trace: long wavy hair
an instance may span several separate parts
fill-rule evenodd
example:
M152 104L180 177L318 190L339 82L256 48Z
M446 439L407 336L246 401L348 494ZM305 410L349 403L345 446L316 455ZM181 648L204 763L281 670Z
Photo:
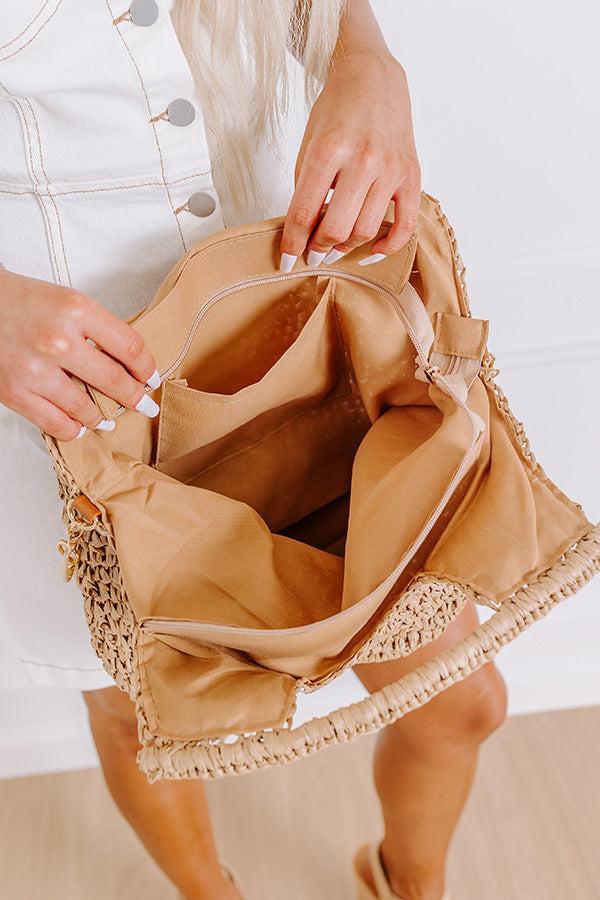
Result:
M323 84L338 35L340 19L346 0L177 0L170 14L192 71L201 101L211 159L213 180L220 197L225 197L236 221L248 221L250 216L268 215L254 164L254 154L263 141L272 148L278 148L283 123L288 112L291 92L290 64L292 56L301 61L304 68L304 98L307 109L311 107Z

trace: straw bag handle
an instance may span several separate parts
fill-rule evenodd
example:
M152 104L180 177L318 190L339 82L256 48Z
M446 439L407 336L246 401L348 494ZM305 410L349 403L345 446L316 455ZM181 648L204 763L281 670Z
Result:
M359 701L308 721L296 727L280 728L244 736L233 743L179 743L173 746L151 738L142 715L142 733L144 745L137 755L138 765L151 782L163 778L215 778L248 772L271 765L282 765L304 758L330 746L353 741L362 735L374 732L396 721L471 674L493 659L500 650L534 622L547 615L555 605L576 592L600 570L600 525L595 525L545 571L510 597L492 617L478 626L456 645L443 651L411 672Z

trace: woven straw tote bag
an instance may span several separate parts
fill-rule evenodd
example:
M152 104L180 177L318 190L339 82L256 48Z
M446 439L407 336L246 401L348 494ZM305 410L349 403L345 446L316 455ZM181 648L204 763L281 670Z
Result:
M418 226L404 250L368 268L357 265L370 250L363 246L329 267L308 268L302 259L288 275L277 271L283 217L223 231L195 245L169 273L151 304L130 320L153 352L161 375L160 416L152 421L86 386L104 418L116 418L114 432L88 431L80 441L60 442L45 436L64 500L67 537L61 545L67 579L75 575L82 592L93 645L110 676L135 700L141 745L137 762L148 778L215 778L288 762L390 724L490 661L501 648L600 570L600 528L546 476L495 378L494 358L487 347L489 321L472 317L454 235L436 200L423 193ZM466 637L402 679L349 706L294 727L297 692L314 692L354 665L404 657L440 636L469 600L493 609L493 615Z

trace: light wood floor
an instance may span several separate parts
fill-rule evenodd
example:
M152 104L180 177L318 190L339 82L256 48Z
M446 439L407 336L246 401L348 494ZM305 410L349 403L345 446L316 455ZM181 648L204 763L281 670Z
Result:
M454 843L449 878L457 900L600 900L600 708L513 718L484 746L476 787ZM332 749L287 767L207 784L220 852L235 865L246 887L248 900L355 900L349 860L357 843L377 836L381 821L370 777L371 735L351 745ZM112 805L97 770L0 782L0 896L5 900L175 900L176 895L149 860Z

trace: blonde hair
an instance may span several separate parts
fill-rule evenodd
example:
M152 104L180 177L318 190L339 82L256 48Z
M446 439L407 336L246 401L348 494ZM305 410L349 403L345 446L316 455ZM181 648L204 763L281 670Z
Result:
M307 109L313 104L324 82L331 56L337 40L340 20L346 0L177 0L172 11L172 19L192 71L201 101L211 159L213 180L220 197L226 196L238 222L268 215L252 157L263 139L269 147L277 148L290 99L290 53L302 61L304 68L304 96Z

